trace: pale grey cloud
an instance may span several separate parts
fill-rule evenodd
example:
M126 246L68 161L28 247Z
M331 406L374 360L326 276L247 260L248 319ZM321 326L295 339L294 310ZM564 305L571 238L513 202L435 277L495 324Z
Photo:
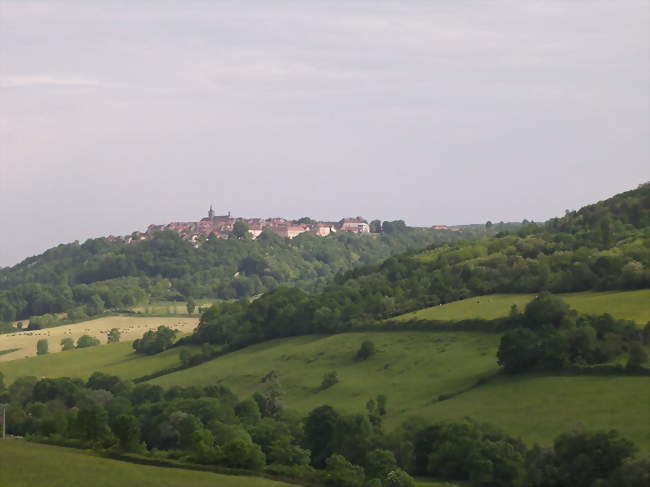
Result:
M65 87L92 86L97 86L100 84L97 80L76 76L60 76L38 75L28 75L26 76L16 75L14 76L8 76L0 77L0 88L7 88L30 87L36 86Z
M240 215L338 217L350 214L404 219L417 225L549 217L628 188L650 177L648 155L648 4L646 0L600 1L370 1L145 1L0 1L0 229L0 265L7 265L59 242L144 228L148 223L199 217L209 202Z

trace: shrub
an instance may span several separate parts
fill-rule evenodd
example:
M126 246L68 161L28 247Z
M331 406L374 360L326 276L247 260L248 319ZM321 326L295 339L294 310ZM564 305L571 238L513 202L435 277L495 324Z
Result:
M48 353L48 340L44 339L40 339L37 343L37 355L43 355Z
M339 379L337 373L333 371L324 374L322 382L320 386L320 390L325 390L333 386L338 383L339 383Z
M95 338L88 335L82 335L77 341L77 348L86 348L88 347L100 345L100 340Z
M75 345L73 339L69 337L68 337L61 339L60 343L62 351L66 351L74 349Z
M365 340L361 345L356 355L356 361L362 361L367 359L376 354L376 349L374 343L369 340Z

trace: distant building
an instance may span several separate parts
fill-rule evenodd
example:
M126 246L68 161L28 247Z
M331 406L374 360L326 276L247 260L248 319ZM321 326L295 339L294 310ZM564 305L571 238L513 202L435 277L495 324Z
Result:
M342 219L339 223L339 230L344 232L359 233L370 233L370 228L367 222L366 222L362 217L358 216L354 218L346 218Z

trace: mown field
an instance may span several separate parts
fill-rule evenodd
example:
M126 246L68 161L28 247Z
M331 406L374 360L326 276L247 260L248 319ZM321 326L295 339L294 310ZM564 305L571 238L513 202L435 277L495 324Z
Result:
M53 354L32 357L25 359L8 362L0 362L0 372L4 374L5 382L9 383L21 376L52 377L76 377L84 379L94 372L99 371L129 379L145 376L154 372L174 366L179 363L179 352L183 349L192 350L190 346L176 348L154 355L146 355L136 354L132 347L132 341L128 341Z
M522 311L530 300L534 298L535 294L494 294L476 297L428 308L405 314L395 318L395 320L425 319L430 320L445 320L450 321L477 318L492 319L507 316L513 303ZM632 320L641 325L645 325L650 319L650 289L643 290L569 293L558 295L572 307L581 313L598 314L608 313L620 319Z
M0 487L123 487L127 486L148 487L288 487L289 484L256 477L234 476L172 468L145 466L103 458L79 450L25 442L21 440L0 440Z
M249 347L196 367L154 379L152 383L164 386L222 383L244 398L264 389L261 379L272 370L278 374L283 388L285 406L305 414L317 406L328 404L349 412L362 411L369 399L382 392L388 396L388 413L384 424L389 430L412 415L421 416L432 420L470 416L479 421L492 423L530 443L551 444L554 437L575 427L594 429L618 429L646 451L650 451L650 423L647 419L650 402L650 380L646 377L575 377L526 375L493 379L484 385L450 399L438 401L440 395L464 390L476 383L479 378L491 376L499 370L495 357L500 335L465 332L385 332L381 333L353 333L328 336L300 337L273 341ZM354 355L363 340L372 340L378 348L378 354L365 362L354 362ZM336 371L341 382L324 391L318 391L323 375L330 371Z
M48 339L50 355L61 351L60 343L61 339L70 337L75 341L84 334L95 337L105 344L107 340L106 335L111 328L119 328L123 340L133 340L141 337L146 331L164 325L188 334L198 325L198 317L144 317L122 316L109 316L83 322L33 331L28 331L4 334L0 334L0 351L16 349L8 353L0 354L0 363L36 355L36 345L39 339Z

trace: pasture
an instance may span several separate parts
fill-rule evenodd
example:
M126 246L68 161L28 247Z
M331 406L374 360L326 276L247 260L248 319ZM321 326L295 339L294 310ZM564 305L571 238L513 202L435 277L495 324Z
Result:
M427 308L404 314L392 319L400 321L416 319L450 321L476 318L491 319L507 316L512 305L517 305L522 312L527 304L536 294L495 294L470 298L437 306ZM617 318L635 321L638 325L645 325L650 319L650 288L632 291L581 292L577 293L557 294L574 309L581 313L596 314L608 313Z
M85 379L96 371L119 376L126 379L132 379L150 374L157 371L179 365L179 352L184 349L192 350L192 346L185 346L171 349L155 355L146 355L136 354L132 347L132 342L128 341L81 349L72 350L61 353L50 354L30 357L25 359L8 362L0 362L0 370L3 374L7 384L22 376L49 377L72 377Z
M76 341L82 335L89 335L99 339L102 343L106 343L108 331L113 328L119 328L121 335L121 340L133 340L140 337L147 331L162 325L179 330L183 333L190 333L198 323L198 318L184 317L143 317L121 316L109 316L83 322L33 331L26 331L4 334L0 334L0 350L14 350L8 353L0 354L0 362L10 361L36 355L36 343L41 339L47 339L49 343L49 354L59 353L61 339L69 337Z
M548 446L557 435L577 427L593 429L616 429L634 441L646 452L650 451L650 423L647 418L650 401L650 380L646 377L613 376L597 377L576 377L526 374L522 376L493 378L483 385L446 400L439 400L440 396L469 389L481 378L494 375L499 369L495 357L500 335L472 332L370 332L282 339L252 346L195 367L157 378L150 382L161 386L223 384L243 398L264 390L263 377L273 370L279 375L285 407L305 414L319 405L328 404L348 412L363 411L368 400L382 393L388 397L388 413L383 423L388 431L412 415L433 420L472 417L478 421L491 423L531 444L535 442ZM355 362L355 354L363 340L373 340L378 353L366 361ZM329 389L318 391L323 375L331 371L337 372L340 382Z
M278 487L289 487L289 484L251 476L234 476L198 471L141 465L104 458L85 451L27 442L22 440L9 439L0 441L0 457L2 461L0 472L0 487L123 487L127 486L148 487Z

